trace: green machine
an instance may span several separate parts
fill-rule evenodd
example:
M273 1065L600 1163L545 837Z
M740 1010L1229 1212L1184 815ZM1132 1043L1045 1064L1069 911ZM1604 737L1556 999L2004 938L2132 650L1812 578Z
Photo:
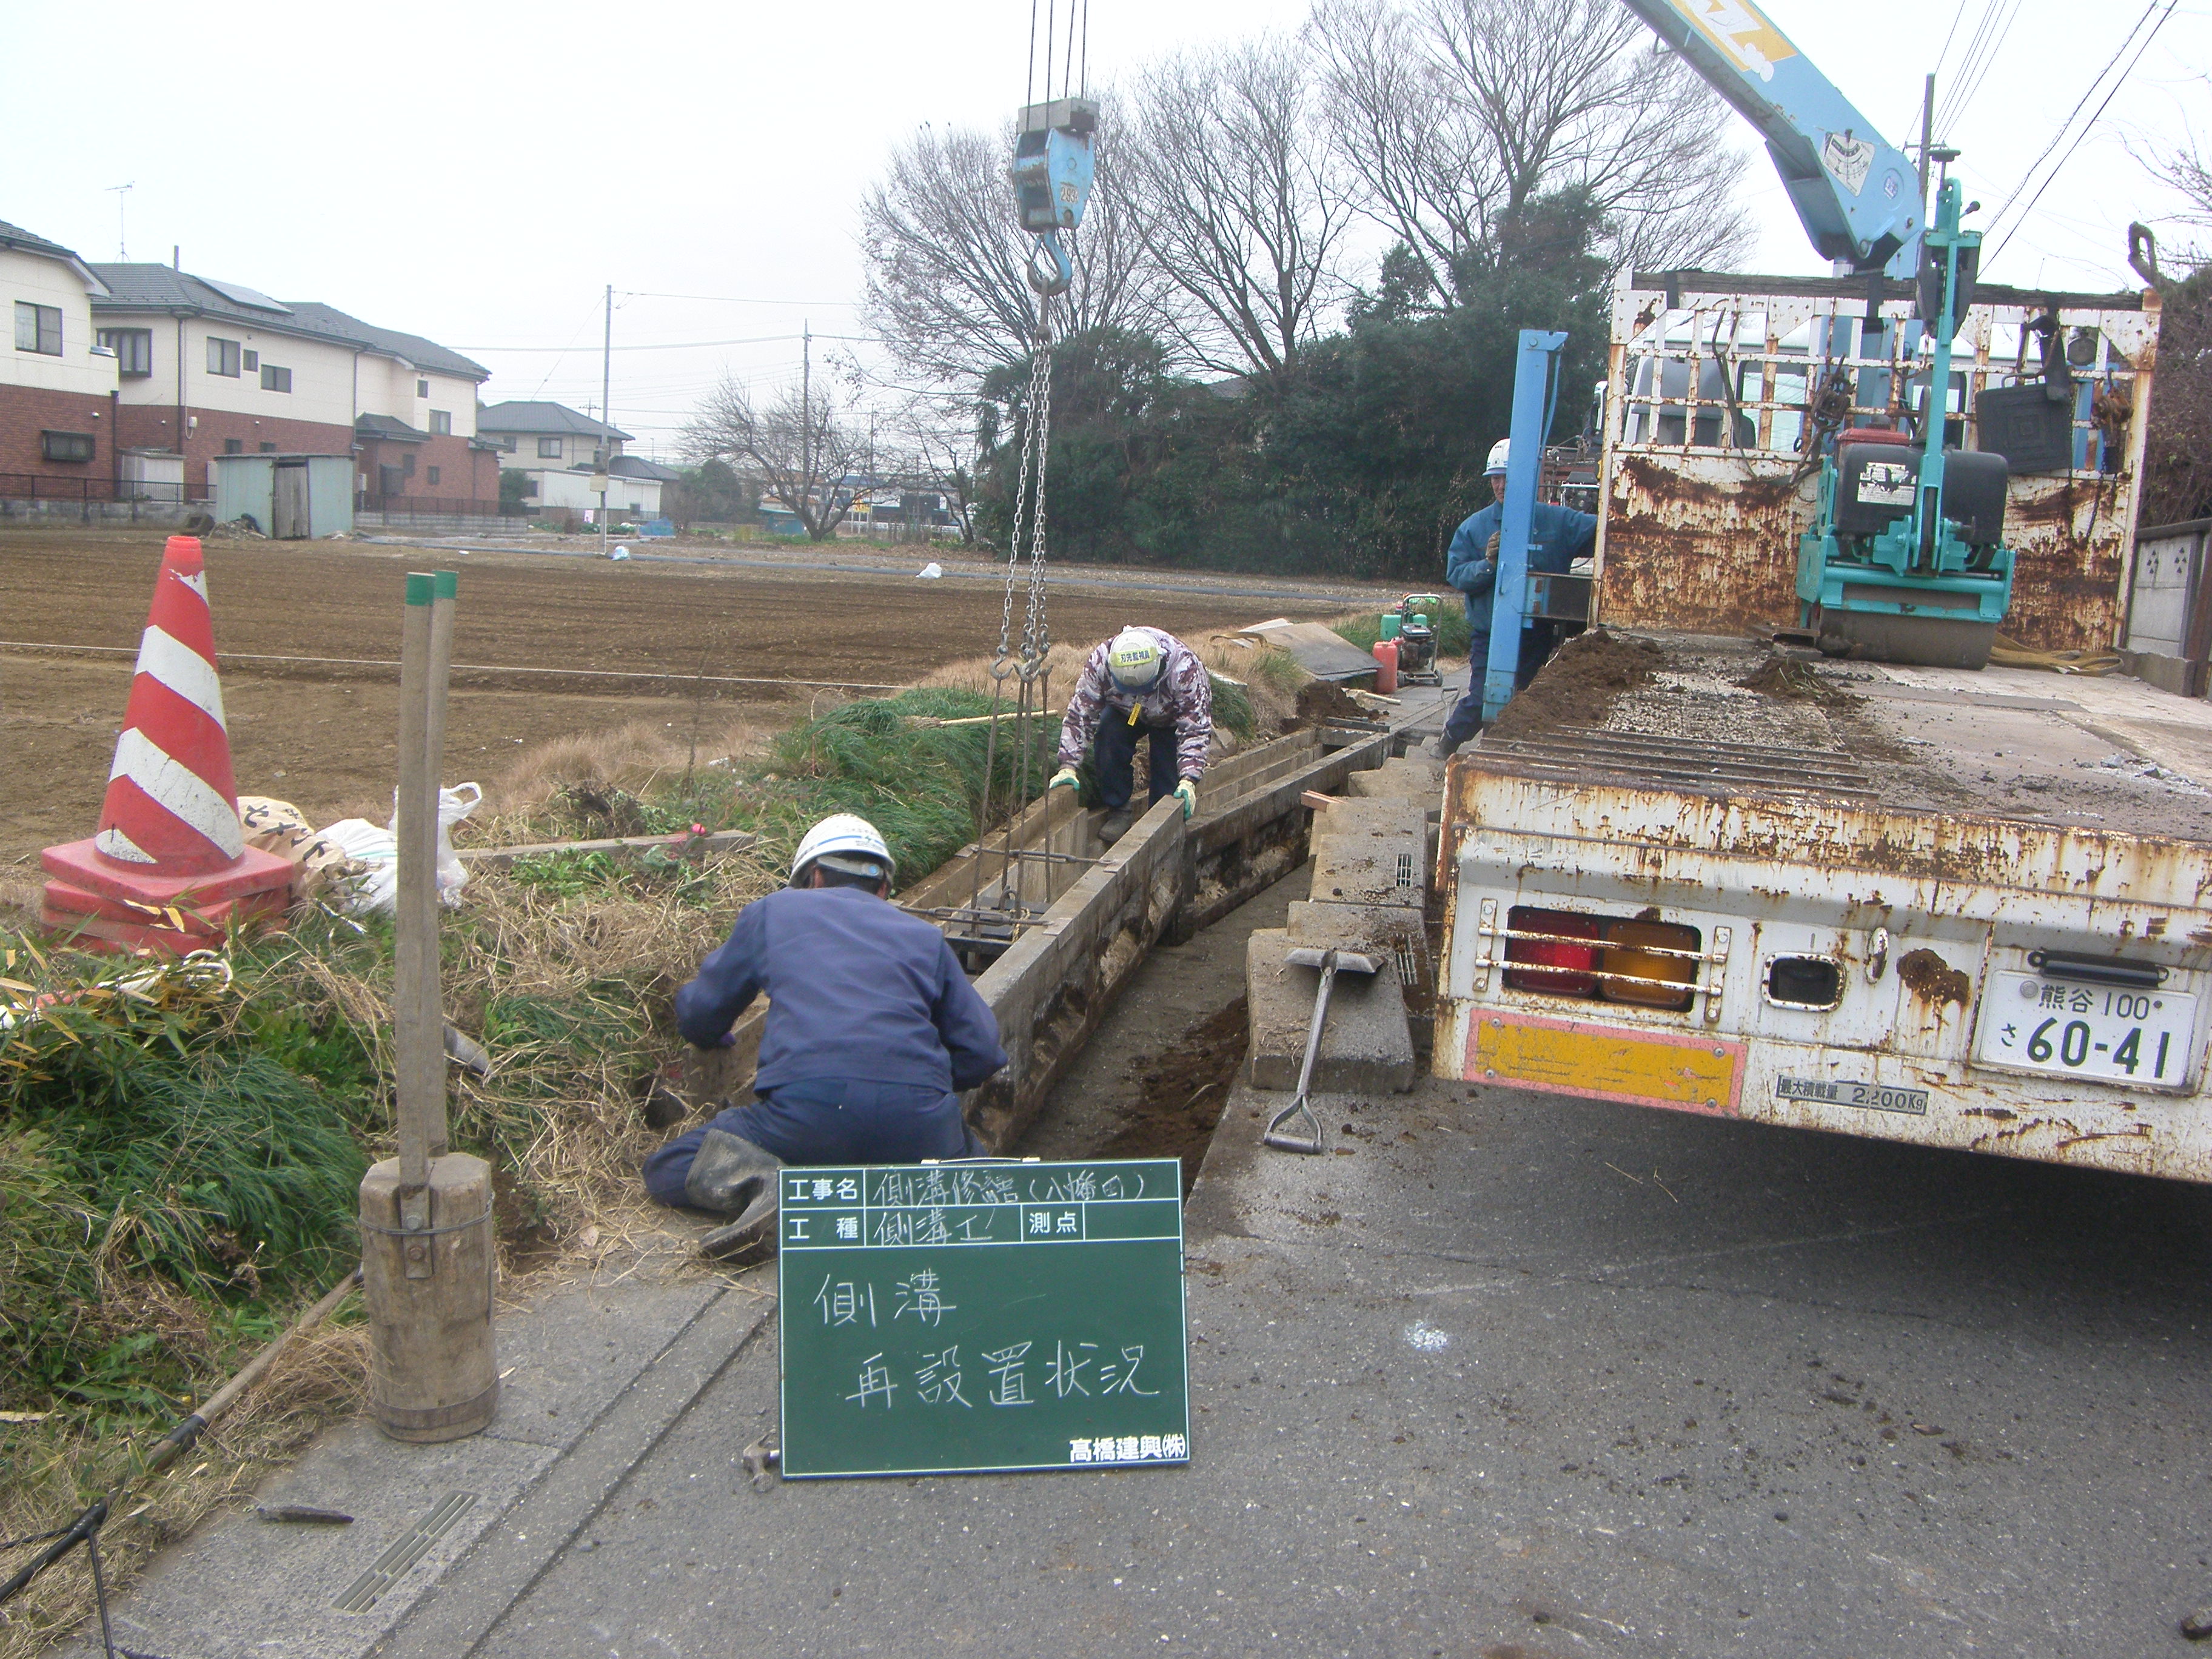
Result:
M1972 296L1982 235L1960 229L1960 185L1947 179L1939 188L1936 223L1927 232L1918 278L1917 309L1933 348L1919 439L1887 430L1850 429L1838 434L1832 454L1822 459L1815 519L1799 543L1796 581L1801 622L1829 655L1861 653L1875 659L1972 669L1984 668L2011 596L2015 555L2002 541L2008 467L2003 455L1945 447L1954 337Z

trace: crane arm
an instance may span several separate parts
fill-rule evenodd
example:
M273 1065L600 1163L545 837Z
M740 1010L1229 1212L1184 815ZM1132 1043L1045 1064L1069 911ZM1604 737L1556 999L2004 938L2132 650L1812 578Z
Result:
M1808 237L1822 257L1848 263L1853 271L1911 277L1919 264L1923 212L1918 172L1750 0L1622 0L1625 4L1759 131Z

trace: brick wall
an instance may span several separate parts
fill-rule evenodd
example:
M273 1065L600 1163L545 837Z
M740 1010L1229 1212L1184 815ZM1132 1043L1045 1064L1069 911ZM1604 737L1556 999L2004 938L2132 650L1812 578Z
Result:
M241 453L259 453L263 443L274 444L281 453L345 455L354 447L352 428L331 423L252 416L187 406L186 417L197 416L198 424L188 433L184 449L187 491L197 493L209 485L209 462L225 452L225 440L237 440ZM136 404L122 409L123 442L126 447L175 449L176 410L173 405Z
M113 477L112 433L108 429L114 422L106 397L94 394L0 385L0 473L30 474L70 480L88 477L104 483ZM42 456L41 431L50 429L93 434L96 441L94 459L83 463L49 462Z
M384 440L364 440L356 461L358 486L370 492L383 492L382 466L404 469L395 493L408 497L468 502L497 501L497 456L470 448L470 440L458 435L441 435L410 443ZM414 465L412 474L403 474L410 456ZM433 483L428 475L434 467L439 478Z

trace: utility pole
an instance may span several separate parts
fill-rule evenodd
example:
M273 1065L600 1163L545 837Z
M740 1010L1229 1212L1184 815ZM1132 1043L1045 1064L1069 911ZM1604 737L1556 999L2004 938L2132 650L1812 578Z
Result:
M803 320L802 395L802 448L800 488L802 501L795 505L801 515L802 526L812 532L806 520L807 510L805 496L811 490L814 483L811 467L811 321Z
M603 430L599 447L600 483L599 501L600 556L605 557L608 551L608 470L611 460L613 441L610 416L612 288L610 283L605 289L605 309L603 350L603 382L600 418Z
M1935 99L1936 75L1930 71L1925 77L1919 161L1919 184L1923 209L1922 217L1923 231L1925 228L1929 195L1929 160L1932 140L1932 123Z
M125 209L128 192L136 188L134 182L106 188L109 193L117 193L118 199L118 263L128 262Z

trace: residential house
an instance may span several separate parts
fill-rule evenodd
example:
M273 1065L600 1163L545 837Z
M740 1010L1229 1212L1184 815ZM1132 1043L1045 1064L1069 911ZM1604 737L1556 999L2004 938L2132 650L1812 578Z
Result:
M630 434L556 402L515 399L483 408L477 415L477 431L496 448L500 469L529 475L532 483L526 499L538 510L592 511L600 502L592 479L601 467L608 473L607 503L611 512L647 517L659 515L661 487L678 477L674 470L623 453Z
M34 474L44 479L113 478L117 362L96 339L91 306L106 289L92 267L72 251L14 225L0 221L0 295L12 313L14 347L0 362L0 474Z
M195 495L210 483L210 465L222 453L352 454L356 487L371 510L396 497L480 513L495 511L497 459L476 431L477 390L490 371L422 337L380 328L318 302L281 302L250 288L160 264L117 264L89 267L104 290L91 298L100 343L111 349L119 390L121 441L130 447L182 452L185 485Z

